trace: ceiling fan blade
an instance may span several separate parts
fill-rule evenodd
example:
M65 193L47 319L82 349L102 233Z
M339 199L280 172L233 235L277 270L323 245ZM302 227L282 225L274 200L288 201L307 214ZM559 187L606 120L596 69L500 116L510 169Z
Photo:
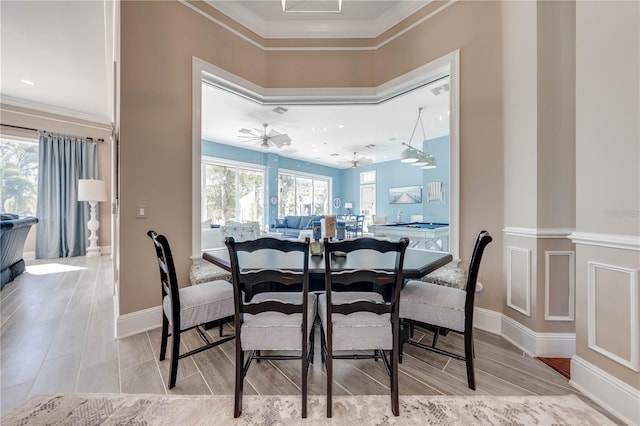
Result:
M253 137L245 138L239 137L240 140L239 141L243 143L254 142L262 141L260 137Z
M356 160L356 162L360 165L367 165L372 164L373 160L363 157Z
M290 145L290 141L284 141L279 139L275 139L271 138L273 139L269 139L269 142L278 147L278 148L282 148L284 146L288 146Z
M291 138L286 134L278 134L276 135L267 137L270 141L276 144L285 145L289 145L291 141Z

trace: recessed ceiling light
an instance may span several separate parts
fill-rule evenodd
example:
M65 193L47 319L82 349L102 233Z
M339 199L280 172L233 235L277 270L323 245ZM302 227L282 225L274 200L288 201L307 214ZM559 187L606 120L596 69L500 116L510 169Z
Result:
M281 106L279 106L271 110L274 112L282 115L288 111L288 109Z
M32 86L35 84L31 81L26 79L21 79L20 81L25 84L28 85Z

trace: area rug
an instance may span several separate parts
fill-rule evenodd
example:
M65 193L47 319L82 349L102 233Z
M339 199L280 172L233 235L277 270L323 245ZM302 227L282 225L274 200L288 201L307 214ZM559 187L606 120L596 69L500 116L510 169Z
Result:
M497 397L401 396L400 417L393 417L390 408L390 399L388 395L365 396L335 396L333 403L333 418L326 419L326 398L322 396L309 396L308 401L308 419L300 418L300 396L244 396L242 416L233 420L233 396L195 396L108 394L59 394L35 396L3 417L0 422L3 426L16 425L246 425L504 425L607 425L613 423L573 395L559 396Z

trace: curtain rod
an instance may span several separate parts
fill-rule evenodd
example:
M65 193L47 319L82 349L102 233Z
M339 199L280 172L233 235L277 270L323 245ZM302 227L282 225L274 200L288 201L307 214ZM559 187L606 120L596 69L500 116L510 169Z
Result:
M0 123L0 126L8 127L18 129L37 132L40 133L53 133L51 132L45 131L33 128L19 126ZM102 138L95 139L91 137L82 137L85 139L89 140L93 142L104 142L104 139Z

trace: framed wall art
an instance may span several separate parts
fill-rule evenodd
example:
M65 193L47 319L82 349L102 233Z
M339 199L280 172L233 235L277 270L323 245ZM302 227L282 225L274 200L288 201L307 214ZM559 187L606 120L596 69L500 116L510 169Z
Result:
M422 203L422 186L407 186L405 187L399 187L389 188L389 204L411 204Z

